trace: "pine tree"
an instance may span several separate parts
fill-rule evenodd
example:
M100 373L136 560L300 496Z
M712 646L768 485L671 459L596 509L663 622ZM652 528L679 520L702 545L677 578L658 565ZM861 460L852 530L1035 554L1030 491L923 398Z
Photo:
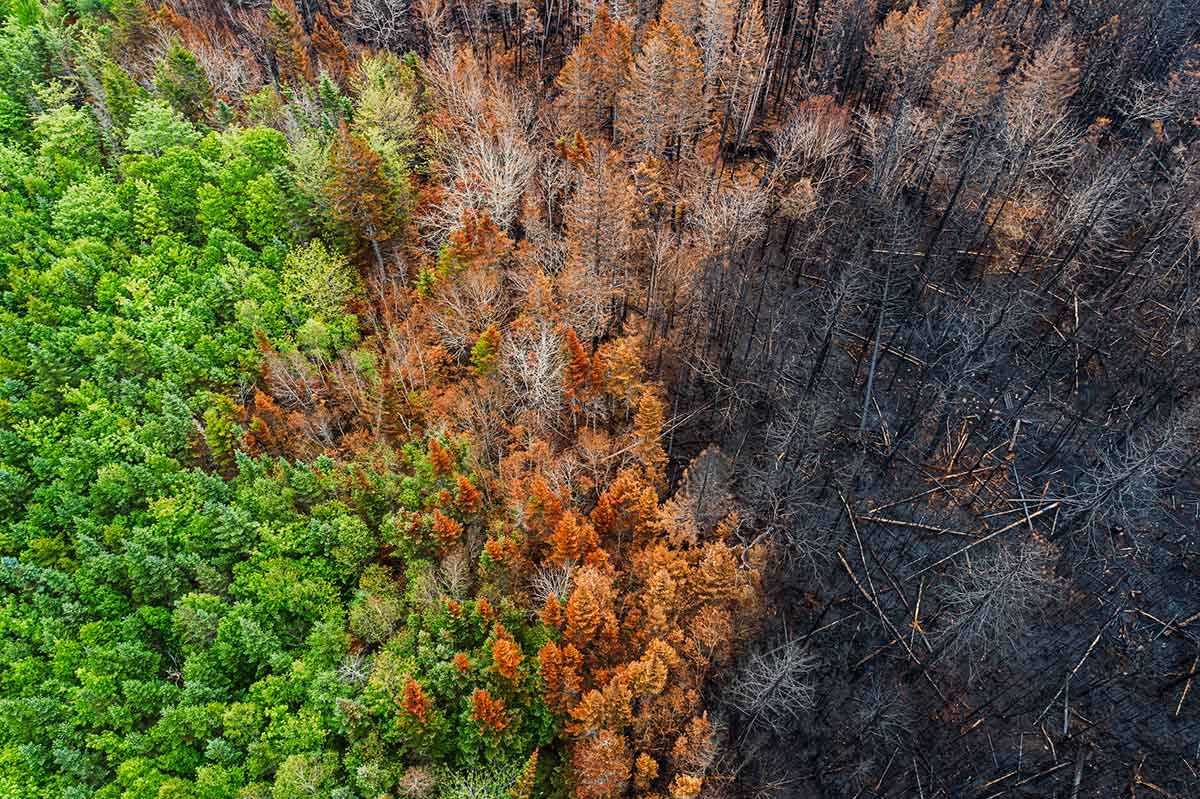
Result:
M760 4L755 0L750 0L745 5L745 9L732 46L727 53L721 74L722 92L725 103L724 133L733 137L735 149L741 147L754 122L755 114L765 87L765 61L767 46L767 38Z
M612 579L596 568L585 566L578 571L575 580L575 586L567 602L565 639L582 652L587 653L590 645L606 624L615 623L614 603L615 595Z
M155 85L159 92L164 97L187 118L195 122L205 122L212 107L214 96L211 84L192 53L184 48L178 42L174 42L171 46L159 67L156 77Z
M311 64L308 55L308 43L293 0L274 0L267 15L268 25L267 44L273 57L276 75L280 82L295 87L312 78Z
M701 15L701 0L666 0L663 4L661 12L661 18L674 24L682 34L691 37L695 37L700 27Z
M515 684L520 679L520 666L523 658L520 649L512 639L506 637L495 640L492 648L493 662L492 667L495 672L504 678Z
M576 794L579 799L608 799L622 795L631 775L631 757L624 736L606 729L576 745L571 763L576 780Z
M706 88L713 89L716 85L723 66L725 56L733 37L736 15L736 7L733 0L701 0L701 14L699 38L698 42L702 52L704 67Z
M492 325L482 332L471 349L471 364L476 373L482 376L490 375L494 370L496 358L499 352L500 340L500 334L496 326Z
M578 696L581 686L579 670L582 664L582 656L571 643L561 647L553 640L548 640L539 651L540 673L542 677L545 697L548 705L557 712L561 714L565 713Z
M699 50L691 39L685 36L670 22L657 22L650 25L643 40L641 51L631 66L627 86L620 94L617 127L621 140L632 153L639 158L649 154L661 155L669 151L677 157L684 146L702 127L707 117L703 93L704 73Z
M236 464L234 452L234 439L233 428L236 409L232 401L224 395L212 395L214 402L204 413L204 438L221 473L228 477L236 473Z
M442 444L435 435L428 440L428 454L429 462L435 475L444 476L450 474L454 467L454 457L452 452Z
M379 268L383 271L383 259L379 243L390 238L397 223L397 193L385 176L383 159L361 138L349 132L343 123L335 140L331 155L334 174L329 185L329 192L335 216L350 226L358 236L370 242Z
M456 496L455 500L457 508L464 513L474 513L479 510L482 498L481 492L465 477L461 475L456 475Z
M476 688L472 696L472 718L483 732L500 733L509 725L510 720L505 708L505 702L499 698L493 698L486 689Z
M669 794L672 799L693 799L699 795L703 786L703 778L689 775L677 774L673 780L669 788Z
M642 751L635 760L635 784L638 789L642 791L646 791L657 777L659 772L659 764L655 759L646 753Z
M459 541L463 530L463 524L445 515L436 508L433 512L433 520L432 529L435 543L441 551L448 550Z
M312 45L316 52L320 66L336 83L343 85L350 70L350 55L340 35L321 12L317 12L311 39Z
M561 93L558 103L562 125L568 133L572 128L590 134L608 130L611 125L618 94L627 76L631 55L631 33L627 25L619 19L613 19L606 7L602 5L597 11L596 19L591 28L580 40L566 60L555 81Z
M533 793L535 787L537 766L539 758L539 751L534 749L522 768L521 772L511 789L509 799L532 799Z
M427 724L431 703L421 686L412 676L408 676L403 688L402 707L422 725Z
M590 392L591 361L577 335L574 328L568 328L564 337L564 341L567 352L567 395L576 404L587 399Z
M898 9L891 11L877 29L869 50L872 67L877 74L889 81L910 98L917 99L923 98L936 67L949 40L952 22L942 0L933 0L927 3L912 3L904 12Z
M633 235L633 190L617 153L602 145L586 148L592 157L578 163L580 168L575 191L566 209L567 265L559 281L560 288L571 282L569 276L590 290L583 292L573 292L577 306L569 318L585 335L593 337L601 333L618 297L630 288Z
M665 479L664 467L667 461L667 457L661 446L660 439L665 420L663 403L650 388L644 388L640 396L634 422L634 432L638 439L637 451L648 472L658 481Z
M552 563L567 564L579 562L582 557L597 546L596 532L588 521L573 510L564 513L549 540L552 548L549 559Z

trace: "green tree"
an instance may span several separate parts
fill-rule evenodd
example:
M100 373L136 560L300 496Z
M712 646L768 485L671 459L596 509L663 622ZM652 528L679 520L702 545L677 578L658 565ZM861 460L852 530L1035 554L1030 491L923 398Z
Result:
M206 120L213 106L214 96L211 84L191 52L175 40L159 65L156 75L155 85L159 93L188 119L198 123Z
M194 146L200 137L195 128L178 109L158 99L148 99L137 102L127 121L127 132L124 144L129 152L160 155L168 148L176 146Z

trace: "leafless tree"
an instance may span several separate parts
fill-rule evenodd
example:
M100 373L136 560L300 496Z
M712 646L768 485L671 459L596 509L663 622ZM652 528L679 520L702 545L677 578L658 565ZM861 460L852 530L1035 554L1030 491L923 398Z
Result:
M362 686L367 682L371 671L370 662L365 655L358 653L348 655L339 666L337 672L338 678L345 683L355 686Z
M1020 543L1003 543L988 554L975 555L963 561L941 590L940 607L947 623L934 635L934 640L943 647L944 655L963 655L974 669L982 660L1015 650L1019 646L1022 635L1050 600L1058 587L1053 571L1053 563L1045 546L1034 540Z
M1095 462L1062 501L1078 510L1082 526L1093 546L1101 551L1109 550L1110 530L1120 528L1137 544L1136 531L1152 519L1167 477L1195 452L1200 404L1176 410L1163 424L1137 430L1099 452Z
M761 236L765 229L765 214L768 198L754 178L744 178L734 182L724 190L716 193L707 192L703 201L697 206L693 219L693 225L701 238L714 253L724 248L739 248Z
M500 372L503 383L509 391L518 413L527 412L531 421L543 428L547 428L563 407L564 397L564 360L562 340L550 321L542 319L533 319L515 330L501 343Z
M531 587L536 608L541 608L551 595L561 602L565 603L569 596L572 587L574 568L573 564L563 566L539 567L531 579Z
M880 205L893 205L901 189L911 183L922 161L921 154L938 129L925 110L904 101L895 112L881 115L862 113L858 114L859 134L864 150L869 155L871 168L869 184L871 194Z
M432 794L438 783L436 776L429 768L421 766L412 766L404 770L397 782L397 791L407 799L424 799Z
M850 167L848 143L852 134L848 112L833 102L831 98L813 98L802 103L787 122L770 135L769 143L775 155L772 165L772 180L777 181L799 176L806 178L818 193L831 184L835 184L848 174Z
M438 572L439 584L444 595L459 600L464 599L467 595L472 583L471 570L472 560L467 552L461 548L453 551L444 557L440 562Z
M1001 137L1013 159L1032 175L1042 176L1069 166L1079 138L1079 132L1071 121L1067 101L1077 86L1078 74L1073 46L1065 35L1059 34L1023 63L1014 84L1006 94Z
M411 41L413 22L410 12L411 4L410 0L354 0L351 21L353 27L361 39L377 49L400 50Z
M815 700L815 686L813 674L819 664L816 656L800 641L788 640L765 652L751 655L727 687L726 699L754 725L764 725L779 733L786 732L802 718L803 714L812 708Z
M441 131L436 141L440 168L447 189L421 219L429 237L439 242L460 224L467 211L486 212L498 226L507 230L520 211L523 197L536 171L539 158L529 142L540 139L534 129L536 103L517 88L485 74L471 55L439 49L429 58L427 76L453 123Z
M465 357L480 334L490 326L500 324L507 318L510 307L499 270L494 268L468 268L462 272L439 282L434 291L432 310L432 319L448 352L457 357Z
M664 512L674 512L682 526L694 529L703 534L711 530L718 521L733 510L732 479L733 473L731 460L722 453L719 447L711 445L700 452L686 467L674 497L665 504Z
M263 76L258 64L247 49L235 50L232 44L214 44L207 41L196 43L193 52L198 64L204 72L217 96L235 101L254 92L263 85Z
M854 727L869 749L886 752L907 742L913 726L910 709L900 685L889 683L875 674L865 688L858 695L851 709L851 717Z

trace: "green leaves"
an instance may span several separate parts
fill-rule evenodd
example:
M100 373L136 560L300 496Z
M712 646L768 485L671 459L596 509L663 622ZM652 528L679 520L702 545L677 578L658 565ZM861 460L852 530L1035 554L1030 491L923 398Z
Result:
M366 67L356 106L328 80L289 107L270 91L250 103L253 113L279 127L300 120L310 99L323 119L302 121L294 145L277 129L239 127L226 106L222 132L210 131L214 94L196 58L176 41L158 66L151 93L100 50L71 49L88 36L118 48L148 31L144 8L118 1L110 12L83 9L71 26L50 31L8 23L0 32L0 586L0 626L6 633L0 664L0 795L22 797L205 799L320 797L350 799L395 789L409 759L465 768L547 738L536 673L502 683L489 670L491 622L475 602L455 616L443 595L469 592L473 560L460 556L449 572L431 559L483 525L479 510L456 505L457 479L471 479L464 442L441 445L433 458L423 441L352 465L324 456L302 465L246 455L247 402L260 378L257 336L316 359L332 357L358 342L363 278L344 251L348 229L377 244L395 230L410 202L408 176L422 162L418 76L414 63L380 55ZM435 702L430 725L405 738L390 689L397 668L416 672ZM485 686L509 705L514 744L485 740L469 720L471 690ZM530 620L506 607L499 612L532 664ZM331 158L333 124L354 116L356 132L342 131L338 158ZM355 356L371 381L381 380L369 350ZM461 669L453 657L461 651L474 665Z
M325 322L336 320L347 312L349 303L362 293L358 275L345 256L331 251L321 240L314 240L303 246L292 250L284 260L281 287L287 302L286 310L290 319L299 323L308 318L315 318Z
M212 87L193 54L181 46L178 42L174 42L158 68L155 84L160 94L165 98L188 119L198 122L205 120L213 105L214 96Z
M125 148L131 152L159 156L169 148L178 146L189 147L199 141L200 135L195 128L178 110L162 100L147 99L139 102L129 118L128 131L124 142Z

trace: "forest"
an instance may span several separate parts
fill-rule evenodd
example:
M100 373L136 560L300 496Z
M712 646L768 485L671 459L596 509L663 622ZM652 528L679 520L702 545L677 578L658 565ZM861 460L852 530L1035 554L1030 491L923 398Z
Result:
M1200 796L1200 224L1200 3L1187 0L0 0L0 797L7 799L1110 799Z

